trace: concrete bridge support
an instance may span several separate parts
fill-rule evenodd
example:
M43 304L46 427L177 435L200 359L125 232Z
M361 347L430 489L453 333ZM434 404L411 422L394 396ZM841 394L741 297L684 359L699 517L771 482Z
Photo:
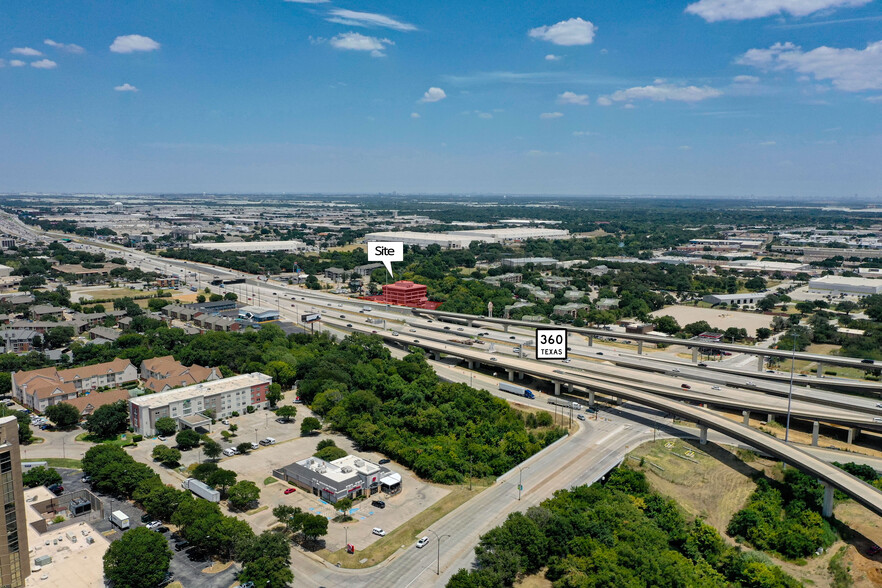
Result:
M757 358L757 370L761 372L763 371L765 364L765 357L762 355L758 355Z
M514 381L515 371L510 369L507 370L508 377L508 381L510 382Z
M561 391L561 382L555 380L554 385L554 394L558 396L560 395Z
M470 370L475 368L475 362L472 360L468 360L467 362L467 366Z
M692 350L692 362L696 364L699 360L699 350L697 347L693 347Z
M770 412L767 416L767 423L771 424L775 422L775 415L771 413Z
M624 401L622 397L616 397L615 400L615 402L617 405L621 405L625 402Z
M524 372L520 372L518 376L519 381L520 380L523 380L525 378L525 374Z
M822 510L822 516L829 518L833 516L834 494L834 487L826 482L822 482L824 489L824 496Z
M589 348L590 347L592 347L594 338L592 335L588 335L587 338Z
M592 389L588 391L589 397L588 395L589 403L589 407L593 409L595 406L595 393Z
M572 393L574 389L574 385L572 383L568 383L567 386L567 391L570 393Z
M812 426L812 446L818 446L819 442L819 432L820 426L818 421L813 421Z
M643 343L645 343L641 340L639 341L637 341L637 351L638 355L642 355L643 353Z
M747 426L749 426L750 415L750 411L742 411L743 420L743 424Z
M821 362L817 363L816 373L817 377L823 377L825 365Z
M707 441L708 427L703 425L699 425L700 434L700 438L699 438L701 446L702 445L706 445Z
M473 327L474 320L467 320L467 326L469 327Z
M855 427L853 428L849 428L848 431L847 444L853 444L857 440L860 434L860 429Z
M504 324L504 332L506 332L506 334L509 330L509 326L508 324Z
M441 353L436 351L437 352L433 352L435 361L440 361L441 359Z

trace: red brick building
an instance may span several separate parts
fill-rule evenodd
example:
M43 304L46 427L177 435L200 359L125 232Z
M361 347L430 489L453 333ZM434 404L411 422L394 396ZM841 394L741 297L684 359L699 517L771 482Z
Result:
M420 308L436 309L441 303L429 301L427 295L427 287L424 285L405 280L384 286L381 295L366 297L367 300L401 306Z

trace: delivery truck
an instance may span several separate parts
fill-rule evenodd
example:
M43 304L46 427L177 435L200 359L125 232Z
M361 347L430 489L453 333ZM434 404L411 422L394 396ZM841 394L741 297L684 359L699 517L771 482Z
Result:
M182 487L188 489L199 497L212 502L220 502L220 492L214 489L200 481L193 478L189 478L182 482Z
M567 408L571 408L575 410L580 410L583 408L580 403L571 401L564 399L552 398L548 400L549 405L550 404Z
M122 511L117 511L111 512L111 522L118 527L123 530L130 528L130 521L128 516Z
M534 393L530 390L524 387L511 384L502 382L504 383L499 383L499 390L510 393L530 399L535 399Z

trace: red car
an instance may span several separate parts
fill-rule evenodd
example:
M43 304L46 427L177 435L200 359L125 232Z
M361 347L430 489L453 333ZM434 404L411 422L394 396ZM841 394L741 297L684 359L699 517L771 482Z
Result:
M284 494L287 495L295 492L297 490L294 488L288 488L284 490Z
M682 384L681 387L682 388L686 390L692 389L690 388L692 387L687 384Z
M874 544L874 545L870 546L867 551L867 555L872 556L874 556L880 553L880 548L879 546Z

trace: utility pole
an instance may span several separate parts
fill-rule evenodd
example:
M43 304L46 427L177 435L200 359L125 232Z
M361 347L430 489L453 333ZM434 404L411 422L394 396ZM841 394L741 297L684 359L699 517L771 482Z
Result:
M522 500L521 499L521 495L523 487L522 482L522 476L523 470L527 469L530 467L528 465L527 467L519 468L519 474L518 495L518 501Z

